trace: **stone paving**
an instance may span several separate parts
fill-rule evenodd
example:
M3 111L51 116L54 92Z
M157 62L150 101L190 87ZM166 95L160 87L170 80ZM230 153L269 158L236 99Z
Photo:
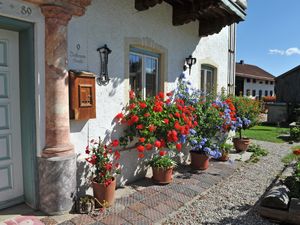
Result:
M211 187L219 183L223 180L231 176L235 170L239 167L239 163L235 161L234 165L228 162L222 162L212 161L208 170L204 171L192 171L189 166L182 166L177 169L172 183L167 185L155 185L148 177L131 185L135 192L128 195L116 199L114 206L99 213L99 215L80 215L66 221L59 223L51 217L46 217L40 220L47 225L100 225L104 224L108 225L131 224L159 224L163 219L177 210L189 202L193 201L199 195L206 191Z

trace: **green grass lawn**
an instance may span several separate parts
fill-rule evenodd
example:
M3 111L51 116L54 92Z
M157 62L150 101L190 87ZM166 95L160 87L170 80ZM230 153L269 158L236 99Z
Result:
M273 126L257 125L259 126L255 126L247 130L243 131L243 136L253 139L264 141L272 142L277 143L283 143L287 140L282 139L284 138L277 137L284 134L289 134L289 128L284 128Z

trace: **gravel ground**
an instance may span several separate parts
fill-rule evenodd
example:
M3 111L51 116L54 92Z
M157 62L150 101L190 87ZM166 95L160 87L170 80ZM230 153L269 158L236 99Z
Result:
M256 143L269 150L269 154L261 159L258 163L245 163L229 178L222 183L212 187L207 192L203 194L195 201L185 206L175 213L169 216L163 224L197 224L212 225L221 224L244 225L269 225L274 224L260 217L257 213L258 202L267 189L279 173L283 170L284 166L281 160L282 156L288 153L292 145L286 144L279 144L257 141Z

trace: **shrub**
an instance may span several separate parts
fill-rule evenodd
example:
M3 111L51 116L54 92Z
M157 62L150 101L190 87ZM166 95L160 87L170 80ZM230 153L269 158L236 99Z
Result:
M260 145L253 144L249 146L248 151L254 153L251 155L251 159L250 157L249 162L253 162L255 163L259 161L262 156L264 156L268 155L268 151L260 146Z
M300 139L300 127L292 127L290 130L290 135L293 140L299 141Z

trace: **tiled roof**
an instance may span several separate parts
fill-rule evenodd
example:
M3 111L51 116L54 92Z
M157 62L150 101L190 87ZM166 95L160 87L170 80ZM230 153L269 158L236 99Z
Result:
M255 79L275 81L275 76L262 69L261 68L254 65L252 65L241 63L236 63L236 76L239 77L250 78Z

